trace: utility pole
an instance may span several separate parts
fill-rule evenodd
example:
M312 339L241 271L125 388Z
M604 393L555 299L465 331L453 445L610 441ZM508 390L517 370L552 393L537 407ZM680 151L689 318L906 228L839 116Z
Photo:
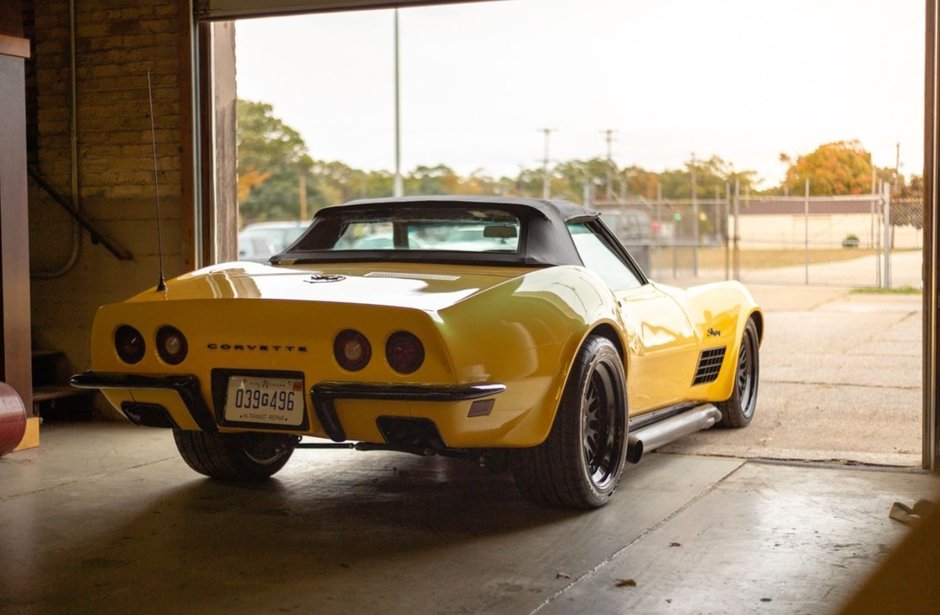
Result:
M606 160L607 164L606 175L606 198L608 202L613 200L612 173L612 147L613 135L616 131L613 129L608 129L604 131L606 143Z
M900 161L900 143L896 141L896 160L894 182L894 186L900 189L900 184L901 184L899 175Z
M544 146L543 169L543 199L549 199L551 195L550 179L549 172L549 163L550 159L549 154L549 142L551 133L557 130L557 129L545 127L541 129L544 135Z
M698 278L698 255L699 233L699 216L697 196L696 171L696 157L694 151L691 155L690 171L691 175L691 197L693 236L693 275Z
M397 7L394 11L394 101L395 123L394 131L395 147L395 167L393 185L393 197L400 197L404 195L401 171L401 154L400 131L400 101L399 48L399 18Z

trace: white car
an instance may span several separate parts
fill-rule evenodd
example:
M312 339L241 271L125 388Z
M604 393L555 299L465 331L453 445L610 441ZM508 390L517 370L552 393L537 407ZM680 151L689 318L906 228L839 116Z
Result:
M279 221L249 224L240 231L238 237L238 260L260 262L267 262L270 257L283 251L299 237L309 226L309 221Z

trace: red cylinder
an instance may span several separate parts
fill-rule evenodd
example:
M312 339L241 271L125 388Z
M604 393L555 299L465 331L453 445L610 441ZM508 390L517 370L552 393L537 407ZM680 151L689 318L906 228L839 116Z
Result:
M0 382L0 456L11 452L18 446L24 435L26 427L26 413L24 404L15 390L6 383Z

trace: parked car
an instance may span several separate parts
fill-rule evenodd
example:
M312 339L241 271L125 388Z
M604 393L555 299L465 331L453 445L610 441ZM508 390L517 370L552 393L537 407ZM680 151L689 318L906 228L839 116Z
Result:
M608 224L614 231L617 238L627 249L639 267L645 272L650 271L654 224L649 213L645 210L635 207L625 208L621 207L604 213L605 220L609 220Z
M286 463L304 435L329 439L339 446L465 457L511 468L521 493L538 504L596 508L609 500L628 462L673 439L716 424L740 428L750 423L756 409L763 316L751 295L737 282L714 283L682 290L651 282L594 211L567 202L501 198L417 197L361 201L320 210L304 235L267 265L241 262L210 266L167 282L165 290L150 289L122 303L101 307L92 331L92 370L72 377L74 386L99 389L133 423L171 429L181 456L197 472L217 478L251 480L272 476Z
M259 262L267 262L271 257L287 248L294 241L309 227L309 221L277 221L248 224L238 233L238 255L240 260Z

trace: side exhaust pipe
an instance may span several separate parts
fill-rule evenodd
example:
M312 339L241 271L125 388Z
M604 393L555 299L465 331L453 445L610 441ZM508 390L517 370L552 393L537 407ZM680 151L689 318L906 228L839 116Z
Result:
M648 452L679 438L714 426L722 417L720 410L712 404L702 404L679 414L641 428L629 434L628 441L627 460L632 463L638 463L644 452Z

